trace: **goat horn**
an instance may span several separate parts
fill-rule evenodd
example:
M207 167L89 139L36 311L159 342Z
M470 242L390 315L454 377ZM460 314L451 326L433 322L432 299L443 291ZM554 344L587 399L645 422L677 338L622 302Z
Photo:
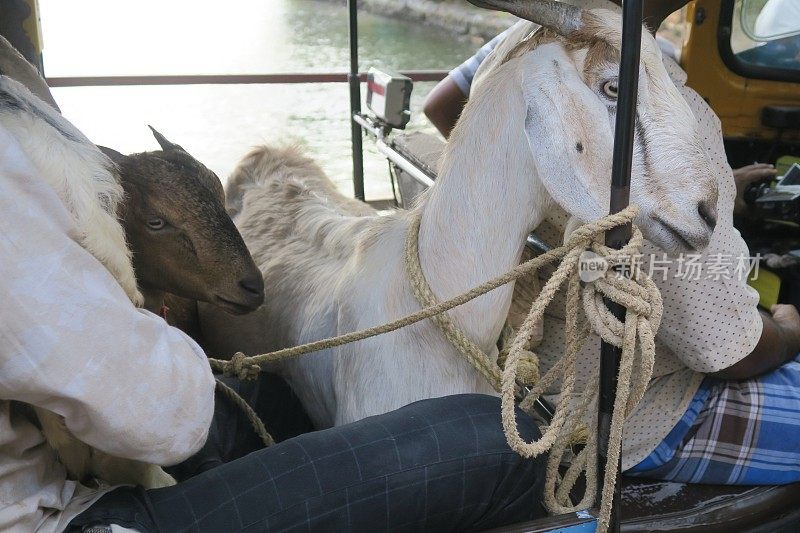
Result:
M173 150L183 150L182 147L166 139L163 135L150 125L148 125L154 136L160 146L164 151Z
M466 0L470 3L478 7L489 9L504 11L538 24L566 37L580 30L582 26L582 10L575 6L551 0Z

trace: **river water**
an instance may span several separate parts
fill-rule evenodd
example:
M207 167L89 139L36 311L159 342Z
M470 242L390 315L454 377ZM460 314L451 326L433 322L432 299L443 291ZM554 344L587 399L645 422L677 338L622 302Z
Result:
M44 63L47 76L179 74L223 74L346 71L348 67L347 12L344 4L313 0L229 0L225 2L198 0L39 0L44 38ZM348 92L346 84L296 84L290 85L83 87L53 89L63 113L95 142L128 153L158 148L146 125L150 123L171 140L183 146L224 179L253 144L301 141L343 190L352 194ZM398 69L448 69L472 54L477 44L419 24L359 13L361 71L374 65ZM369 141L365 141L366 193L368 200L391 197L385 162ZM417 83L413 93L411 130L434 131L420 111L423 99L434 83Z

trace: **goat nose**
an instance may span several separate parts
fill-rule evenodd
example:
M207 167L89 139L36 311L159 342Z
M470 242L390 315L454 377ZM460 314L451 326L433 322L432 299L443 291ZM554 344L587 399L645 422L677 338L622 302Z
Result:
M249 276L239 281L239 286L247 293L254 296L262 296L264 291L264 284L263 279L261 275L255 275L253 276Z
M698 212L703 221L705 222L709 229L712 233L716 226L717 222L717 211L715 205L707 201L703 201L698 204Z

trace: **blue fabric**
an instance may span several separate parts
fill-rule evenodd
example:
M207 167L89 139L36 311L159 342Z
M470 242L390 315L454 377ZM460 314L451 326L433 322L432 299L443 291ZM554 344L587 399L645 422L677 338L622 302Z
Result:
M658 468L671 461L674 457L676 452L682 445L686 437L692 429L700 413L705 406L712 391L711 380L705 379L701 385L683 416L671 431L651 453L648 457L626 472L626 474L631 474L644 472Z
M753 379L737 382L706 378L697 392L684 415L674 428L649 456L625 473L630 475L688 483L747 485L766 485L787 484L800 481L800 355L794 360L771 372Z

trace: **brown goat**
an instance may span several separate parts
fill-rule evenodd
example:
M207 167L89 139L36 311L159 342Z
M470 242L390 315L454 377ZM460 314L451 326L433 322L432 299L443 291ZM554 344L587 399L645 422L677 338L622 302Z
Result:
M225 211L223 186L215 174L178 145L171 142L151 127L152 131L162 150L126 156L107 148L101 148L116 163L126 197L119 214L131 249L138 284L145 298L145 308L154 312L160 312L165 304L169 311L166 317L171 324L180 328L202 343L202 336L196 321L196 301L204 301L236 315L253 311L263 303L264 295L263 279L238 231Z
M107 148L100 148L116 163L126 196L120 215L133 255L133 264L148 310L159 311L168 295L174 295L175 305L181 308L179 327L199 340L196 313L197 299L211 303L233 313L241 314L256 310L264 301L263 279L241 237L224 208L223 188L217 176L178 145L170 142L153 129L162 150L126 156ZM150 489L175 483L172 478L155 465L110 456L78 441L69 433L61 418L45 411L36 410L47 440L56 451L72 477L79 480L91 477L98 477L113 484L138 484Z

